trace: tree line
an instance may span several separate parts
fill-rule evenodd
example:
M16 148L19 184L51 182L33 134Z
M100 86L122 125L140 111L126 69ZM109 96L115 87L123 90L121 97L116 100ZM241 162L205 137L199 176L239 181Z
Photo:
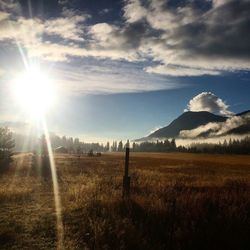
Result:
M208 153L231 154L250 154L250 137L248 136L242 139L230 139L226 140L222 143L193 143L188 146L177 146L175 139L167 139L162 141L158 140L154 142L147 142L135 143L137 142L130 143L129 140L125 143L121 140L121 141L106 142L105 144L101 143L88 143L82 142L77 138L62 136L61 137L51 133L50 138L53 150L59 147L64 147L68 153L75 153L79 154L91 152L124 152L126 147L130 147L132 152L176 152L199 153ZM14 151L17 151L17 144L20 148L23 137L15 137L15 135L7 128L0 128L0 165L4 166L9 164ZM42 136L37 140L32 139L32 144L29 151L38 149L41 147L41 143L43 136Z
M177 151L178 148L177 148L175 139L170 139L172 140L165 139L167 140L161 141L157 140L156 142L147 142L135 143L135 141L132 145L132 151L137 152L173 152Z
M246 136L245 138L241 139L234 139L224 140L224 142L223 143L219 142L218 144L206 143L194 143L190 145L190 146L186 148L182 148L182 151L194 153L208 153L229 154L250 154L250 137Z

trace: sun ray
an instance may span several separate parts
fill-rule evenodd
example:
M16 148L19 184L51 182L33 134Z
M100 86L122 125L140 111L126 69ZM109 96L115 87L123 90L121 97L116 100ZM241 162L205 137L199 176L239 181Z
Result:
M51 144L48 130L45 118L42 119L42 124L44 132L48 150L50 165L52 177L53 187L55 205L57 222L57 249L61 250L63 247L64 232L62 220L62 210L60 194L59 189L56 167Z

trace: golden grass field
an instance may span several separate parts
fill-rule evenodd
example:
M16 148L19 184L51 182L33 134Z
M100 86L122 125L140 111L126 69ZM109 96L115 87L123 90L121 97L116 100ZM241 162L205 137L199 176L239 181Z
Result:
M186 154L182 153L131 153L130 161L131 193L130 199L122 200L122 182L124 166L124 153L105 154L100 157L95 157L67 155L55 155L62 208L62 216L64 232L63 249L186 249L190 250L199 249L250 249L250 156ZM32 154L16 155L9 171L2 173L0 177L0 249L57 249L56 218L52 183L33 173L31 160Z

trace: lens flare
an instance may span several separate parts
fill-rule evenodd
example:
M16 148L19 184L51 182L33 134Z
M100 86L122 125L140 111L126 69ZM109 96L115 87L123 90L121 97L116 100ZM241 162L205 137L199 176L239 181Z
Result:
M29 113L33 116L41 116L49 110L53 104L55 100L55 86L49 76L43 72L37 67L30 67L27 71L21 74L15 79L14 84L14 97L16 101L21 107L23 110Z
M55 207L57 228L57 249L61 250L63 247L64 232L62 220L62 208L57 175L55 162L48 129L45 117L46 113L53 103L55 99L55 88L53 83L47 74L41 71L39 67L26 67L26 71L17 77L14 82L14 97L17 103L17 104L21 106L22 110L30 114L37 121L37 125L41 126L43 133L44 133L47 146L52 178Z
M46 141L48 150L50 164L52 177L53 185L54 197L56 213L57 223L57 240L58 242L57 249L61 250L62 248L63 250L63 244L64 232L62 220L62 215L61 217L62 211L61 200L59 190L58 180L57 176L56 167L54 159L53 152L50 140L49 134L45 120L46 119L42 119L42 123Z

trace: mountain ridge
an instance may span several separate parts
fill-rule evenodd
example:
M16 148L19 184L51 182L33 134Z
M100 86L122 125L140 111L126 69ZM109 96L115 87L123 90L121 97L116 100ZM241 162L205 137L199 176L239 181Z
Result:
M156 138L178 138L180 134L180 131L187 130L191 131L192 130L210 123L217 123L219 124L225 122L229 119L233 117L244 117L250 114L250 110L243 111L245 112L238 113L233 116L223 116L214 114L207 111L199 111L195 112L193 111L189 111L185 112L171 122L166 126L155 131L149 135L145 137L135 140L137 141L148 140ZM245 133L250 132L250 124L245 124L233 129L228 133L234 133L241 134ZM203 133L202 136L206 137L210 133Z

